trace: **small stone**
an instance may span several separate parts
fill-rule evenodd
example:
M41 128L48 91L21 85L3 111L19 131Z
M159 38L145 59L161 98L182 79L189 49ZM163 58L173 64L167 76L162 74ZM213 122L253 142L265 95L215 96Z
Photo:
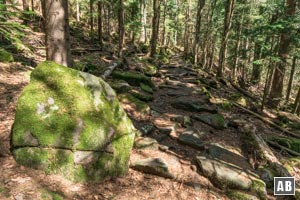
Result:
M152 138L146 137L140 137L136 139L134 144L137 149L158 149L158 144L156 140Z
M148 158L146 159L140 160L135 162L131 164L131 168L132 168L136 170L151 174L173 179L175 175L171 174L165 161L160 158Z
M200 139L199 135L193 132L189 133L190 132L185 132L187 133L183 133L179 136L178 141L182 144L184 144L196 149L201 150L205 149L204 148L204 144L202 140Z
M169 148L169 147L164 145L160 145L159 147L159 151L160 150L164 152L170 149Z
M142 127L141 127L140 131L144 134L142 135L148 135L153 131L154 127L153 125L149 124L147 125L146 125Z
M156 117L160 117L162 114L154 110L150 110L152 111L150 112L151 116Z
M171 132L176 132L177 126L175 123L174 125L163 127L156 127L159 131L159 132L163 134L170 135Z
M196 172L197 171L197 167L194 165L192 165L190 166L191 170Z

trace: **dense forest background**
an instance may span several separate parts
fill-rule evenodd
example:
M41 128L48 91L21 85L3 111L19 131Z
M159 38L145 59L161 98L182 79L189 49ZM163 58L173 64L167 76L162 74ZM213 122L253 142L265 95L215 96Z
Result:
M237 0L219 1L214 0L184 1L176 0L168 1L164 0L142 1L133 0L123 1L70 1L66 4L62 5L67 12L65 17L70 21L71 31L76 31L78 27L84 27L84 38L96 44L101 48L110 48L114 41L119 43L113 46L114 52L117 56L122 56L128 45L135 45L138 49L149 48L149 55L153 57L163 55L168 48L176 48L183 51L186 60L208 71L215 72L218 77L223 77L239 85L243 89L251 89L252 94L260 95L262 107L266 104L277 107L280 103L287 105L294 99L293 112L300 112L297 105L300 98L300 93L296 99L297 92L298 74L297 66L299 46L299 4L296 0L235 1ZM10 21L11 17L22 14L23 25L30 25L31 18L41 16L42 6L40 1L34 1L22 0L23 8L22 12L14 6L19 1L11 1L8 7L3 0L1 5L1 36L17 43L22 33L23 26ZM50 7L46 9L59 9ZM44 1L46 5L50 1Z

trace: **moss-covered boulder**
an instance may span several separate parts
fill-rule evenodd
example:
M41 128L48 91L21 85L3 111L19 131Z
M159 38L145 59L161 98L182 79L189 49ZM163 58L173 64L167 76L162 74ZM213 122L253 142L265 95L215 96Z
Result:
M108 84L101 79L90 74L81 72L48 61L40 64L32 71L30 84L23 91L19 99L17 107L15 120L12 132L12 151L15 158L19 164L43 170L51 174L61 174L74 181L100 181L106 176L115 176L125 174L128 169L128 162L136 131L130 120L120 105L115 93Z
M0 62L8 63L9 62L14 62L14 60L13 55L5 50L6 49L0 48Z

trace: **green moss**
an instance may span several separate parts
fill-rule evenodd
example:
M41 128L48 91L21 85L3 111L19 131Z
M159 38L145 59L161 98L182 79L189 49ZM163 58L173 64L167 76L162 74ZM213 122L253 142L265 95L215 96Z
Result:
M6 49L0 48L0 62L8 63L9 62L14 62L14 60L13 55L5 50Z
M142 83L140 85L141 90L147 92L151 94L153 94L153 89L147 85L146 85Z
M157 67L151 64L149 64L147 63L144 67L144 73L149 76L154 76L157 72Z
M292 150L296 152L300 153L300 139L284 137L273 137L269 139L271 140L278 143L279 144Z
M31 73L31 82L23 91L18 103L12 137L12 144L14 155L18 163L28 166L44 170L49 173L61 174L75 181L94 180L101 180L106 176L110 174L119 175L126 171L129 154L133 144L133 136L136 130L120 105L115 93L103 80L89 74L84 73L50 62L43 62ZM98 152L92 162L87 165L74 165L74 157L73 153L75 150L94 151ZM122 147L114 147L115 151L107 157L104 153L107 144L113 141L117 141ZM106 162L105 168L94 168L97 163ZM112 162L111 168L107 166L107 162Z
M129 94L122 94L118 96L119 100L124 103L127 103L133 105L136 110L141 113L146 114L150 114L150 107L144 102L140 100Z
M252 200L259 199L254 196L243 192L231 190L230 190L226 192L226 195L232 200Z
M213 114L211 119L213 124L217 125L215 126L217 127L221 129L222 129L226 127L225 119L224 119L223 115L219 114Z
M139 86L141 82L151 87L152 88L154 88L154 84L152 82L150 78L140 74L134 73L126 72L115 71L112 75L113 78L120 79L125 81L132 85Z
M41 191L41 199L44 200L62 200L64 199L61 194L59 194L56 192L51 191L46 189L45 189Z
M260 198L261 200L265 200L267 199L266 192L266 186L264 182L262 180L256 179L257 180L252 180L251 191L255 192Z
M233 106L231 102L226 100L227 101L223 101L220 105L220 107L224 110L228 111L232 110L232 108Z
M150 94L139 90L131 90L130 93L131 95L140 100L148 102L148 101L152 101L154 98L153 99L153 95Z

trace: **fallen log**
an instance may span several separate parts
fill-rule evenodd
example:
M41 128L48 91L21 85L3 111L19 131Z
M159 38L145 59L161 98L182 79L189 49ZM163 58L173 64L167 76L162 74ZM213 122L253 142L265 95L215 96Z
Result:
M231 81L230 82L230 83L233 87L234 88L247 97L256 102L259 100L260 99L258 99L252 95L247 91L239 87Z
M300 153L294 151L288 148L281 145L276 142L271 141L267 139L268 140L266 140L268 144L276 148L280 148L278 149L283 150L290 154L294 156L300 156Z
M276 129L280 131L282 131L282 133L293 137L298 138L300 139L300 135L292 132L279 126L273 122L269 119L262 116L252 111L251 111L244 107L236 103L231 101L232 105L233 105L243 110L248 113L265 122L270 125Z
M109 76L111 75L114 70L118 65L118 63L116 62L114 63L107 68L107 69L102 76L102 77L104 80Z

